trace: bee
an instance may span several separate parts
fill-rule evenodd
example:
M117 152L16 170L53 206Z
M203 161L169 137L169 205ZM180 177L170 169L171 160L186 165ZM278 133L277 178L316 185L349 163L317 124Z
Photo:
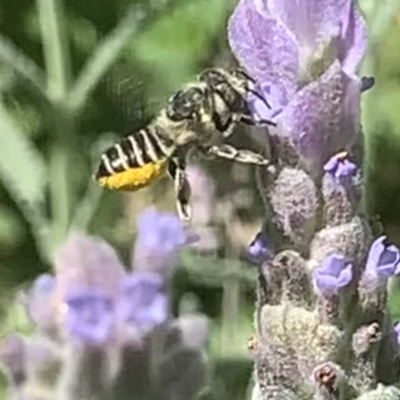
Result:
M239 162L260 165L268 165L268 160L261 155L246 149L237 149L223 141L232 134L237 124L242 123L250 125L276 125L271 120L255 121L246 98L250 93L259 98L269 107L268 103L256 89L256 82L241 69L226 70L213 68L204 71L199 75L197 81L185 85L172 96L148 126L121 139L103 152L94 178L100 186L110 189L129 191L135 191L147 186L167 173L174 182L177 211L181 219L189 220L191 216L190 204L190 185L185 174L186 162L189 154L194 151L208 158L219 157Z

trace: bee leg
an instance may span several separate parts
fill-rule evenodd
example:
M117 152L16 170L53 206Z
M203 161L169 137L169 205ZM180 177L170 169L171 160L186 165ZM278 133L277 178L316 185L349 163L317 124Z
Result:
M268 165L270 162L265 158L261 155L246 149L237 149L231 145L225 144L217 146L213 146L209 148L208 152L212 155L223 158L242 163L261 165Z
M272 126L276 127L277 125L276 123L270 120L255 120L251 117L247 115L242 115L239 120L241 123L252 126Z
M172 159L168 165L168 172L171 178L174 182L176 205L177 211L180 219L186 221L191 220L191 214L190 199L191 191L190 184L188 180L185 172L184 167L178 160Z

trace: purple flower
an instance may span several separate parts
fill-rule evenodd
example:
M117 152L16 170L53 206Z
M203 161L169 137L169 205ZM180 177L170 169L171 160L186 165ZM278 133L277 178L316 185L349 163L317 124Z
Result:
M286 0L240 0L229 22L229 41L232 49L241 64L259 83L259 88L273 106L269 113L275 115L279 126L276 133L281 136L288 137L301 156L307 159L310 165L320 169L332 152L337 152L357 141L359 120L360 80L355 74L365 52L365 23L351 0L304 0L300 1ZM251 99L255 112L264 118L269 115L267 110L260 111L261 107L255 100Z
M142 213L137 222L138 233L132 257L135 269L146 270L161 272L172 263L179 249L190 242L188 234L184 228L178 217L171 213L165 212L158 212L153 208L149 208Z
M56 269L57 289L60 293L60 297L64 298L77 288L86 287L93 287L113 298L119 295L119 291L125 272L116 252L108 243L101 239L88 235L73 233L69 237L58 252L56 260Z
M73 290L69 295L64 298L66 309L65 327L68 334L77 339L83 342L93 344L102 344L108 341L112 335L115 324L114 304L112 298L99 290L95 288L86 287Z
M347 159L347 152L341 152L330 158L324 166L324 171L327 172L336 178L342 178L353 177L357 174L357 169L356 165L351 162Z
M316 287L322 292L335 292L339 289L348 285L352 279L352 265L346 262L345 258L340 255L333 254L326 257L323 261L321 265L314 270L313 276Z
M32 320L37 326L41 330L51 334L56 328L55 301L54 296L56 288L56 281L55 277L49 274L42 274L35 280L26 295L23 301L25 305L27 313Z
M165 292L163 277L159 274L147 271L139 271L133 273L126 278L122 291L121 300L119 306L119 312L123 321L132 324L141 331L146 333L156 326L164 322L168 316L168 301Z
M398 345L400 345L400 322L397 322L394 326L394 332L395 330Z
M0 346L0 362L4 367L8 375L10 380L16 385L20 385L24 383L26 379L26 344L23 338L19 334L15 333L10 333L2 339Z
M269 242L267 237L264 232L260 231L255 237L249 246L247 252L247 256L250 261L256 265L260 265L264 263L264 262L273 258L273 254L271 249L271 245Z
M379 276L384 277L388 277L392 275L398 274L400 271L400 264L399 266L400 256L399 249L393 244L389 245L385 244L386 236L380 236L371 245L367 261L366 267L366 271L372 272L376 272Z

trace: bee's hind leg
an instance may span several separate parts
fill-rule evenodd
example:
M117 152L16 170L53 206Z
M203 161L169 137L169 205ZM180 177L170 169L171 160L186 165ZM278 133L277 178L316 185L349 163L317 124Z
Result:
M177 211L180 219L184 221L190 221L192 214L190 204L191 188L185 172L185 166L183 162L176 158L170 160L168 167L168 173L171 178L174 182L176 205Z
M265 158L261 155L249 150L245 149L237 149L230 145L226 144L222 144L217 146L213 146L208 149L208 153L215 156L238 162L242 163L260 165L266 165L270 164L269 160Z

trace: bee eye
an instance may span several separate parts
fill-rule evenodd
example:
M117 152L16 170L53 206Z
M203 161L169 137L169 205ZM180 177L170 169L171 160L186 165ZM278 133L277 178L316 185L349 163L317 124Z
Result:
M171 119L175 121L181 121L192 117L193 113L197 110L201 92L197 90L190 90L186 91L180 91L175 94L170 100L167 109L167 116Z

